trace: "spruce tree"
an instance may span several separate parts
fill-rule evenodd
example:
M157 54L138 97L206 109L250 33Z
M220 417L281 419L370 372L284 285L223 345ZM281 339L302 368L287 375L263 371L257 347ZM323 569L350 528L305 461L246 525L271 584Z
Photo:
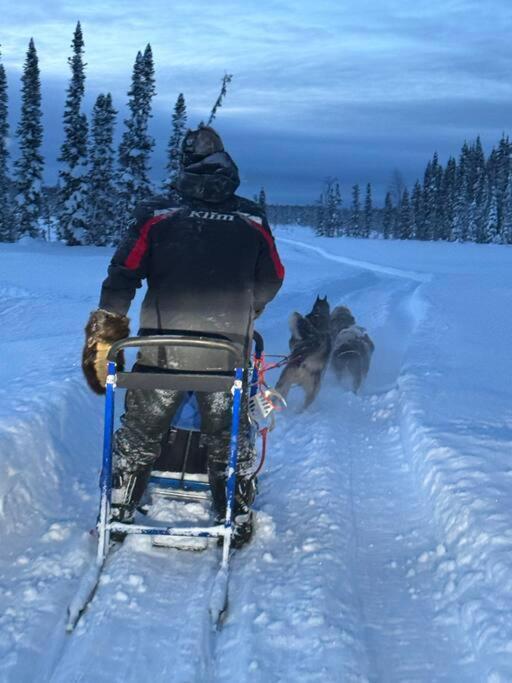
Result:
M179 200L179 195L172 187L178 175L180 167L180 160L181 146L187 127L187 117L185 99L181 92L176 101L172 117L172 130L168 145L168 160L166 168L167 172L166 178L163 185L163 191L175 200Z
M330 237L339 236L343 233L341 214L341 203L342 205L339 183L333 178L329 178L326 182L326 187L320 198L320 208L317 219L317 234Z
M495 185L485 168L483 173L479 176L473 200L471 204L474 208L472 209L475 226L471 228L470 234L472 235L471 239L479 243L486 243L488 227L487 223L488 213L491 203L491 198L495 191Z
M95 103L92 116L92 138L90 152L90 169L87 186L87 243L101 246L111 244L118 227L117 223L115 186L113 137L116 113L112 103L111 93L106 95L100 94Z
M398 229L396 237L399 239L412 239L414 230L413 219L409 198L409 194L407 188L405 188L402 197L399 208Z
M6 73L3 64L0 64L0 241L14 241L16 237L13 222L13 214L11 204L11 183L8 172L8 163L9 153L7 145L7 141L9 132L8 113L8 97Z
M388 191L385 198L385 202L383 218L383 236L385 240L391 238L394 221L394 209L392 201L392 195L390 191Z
M455 191L454 208L453 227L451 237L452 241L464 242L467 238L470 220L470 213L467 195L467 177L463 174L463 170L459 164L459 171L457 175L457 182ZM476 234L476 226L475 231Z
M266 194L264 188L261 188L260 192L259 193L257 202L263 211L266 213L267 207Z
M355 184L352 188L352 202L351 211L350 230L349 234L354 237L361 237L361 216L360 193L360 189L359 184Z
M372 197L371 186L369 182L366 188L366 192L364 210L364 216L363 227L361 232L361 236L366 238L370 237L372 231L373 225L373 212Z
M126 226L131 218L136 205L151 194L151 183L149 177L149 164L151 152L154 146L154 141L148 131L152 99L155 94L154 67L151 48L148 44L144 53L138 52L133 69L131 89L128 91L130 115L125 121L126 130L123 135L119 150L120 177L119 182L119 205L118 212L122 225Z
M512 170L510 170L508 177L503 204L502 242L507 244L512 244Z
M510 159L512 150L508 137L503 134L498 146L498 154L496 178L495 184L498 216L498 230L501 235L503 230L507 186L511 163Z
M438 238L444 240L450 240L454 229L455 201L455 192L457 171L455 159L451 156L447 163L442 179L441 200L442 204L439 213Z
M337 181L333 183L331 190L330 209L330 229L331 235L338 237L346 233L343 226L342 213L342 201L340 187L339 183Z
M69 245L77 245L85 243L86 237L85 195L87 179L87 167L88 129L86 116L81 110L84 94L85 75L83 58L84 44L80 22L77 22L71 46L74 54L67 60L71 70L71 78L68 88L63 119L65 138L61 148L59 160L65 166L59 173L60 181L59 204L59 236Z
M39 221L41 213L41 203L42 181L44 161L40 151L43 137L40 78L37 53L32 37L29 43L22 78L22 93L21 116L16 132L19 143L20 155L15 164L17 194L16 198L15 219L18 238L25 235L32 237L40 236Z
M470 202L475 198L478 206L483 201L482 192L484 185L483 178L486 172L485 156L479 135L474 144L469 149L467 165L468 184L467 188L468 198ZM493 150L492 159L489 163L492 168L497 158L496 151ZM490 173L494 176L494 169Z
M467 239L470 217L470 190L469 192L470 178L469 170L470 166L470 150L466 140L462 147L457 166L454 195L454 208L453 227L451 237L453 241L463 242Z
M498 221L498 211L497 188L491 184L490 178L487 178L485 192L485 207L482 212L481 221L481 227L477 234L477 241L484 243L499 243L501 239Z
M321 193L317 203L317 209L315 217L315 222L314 226L315 232L318 236L326 236L326 207L325 194Z
M461 241L470 241L474 242L479 241L480 229L480 212L475 198L473 199L468 206L466 204L467 224L464 228L462 235Z
M428 164L425 172L423 190L424 221L418 239L429 240L437 239L438 231L438 220L440 196L440 191L442 176L442 169L438 161L437 153L434 153L432 161Z
M412 196L411 196L413 228L413 236L415 239L419 239L418 235L421 234L422 228L424 222L423 207L423 197L422 188L420 182L417 180L413 188Z

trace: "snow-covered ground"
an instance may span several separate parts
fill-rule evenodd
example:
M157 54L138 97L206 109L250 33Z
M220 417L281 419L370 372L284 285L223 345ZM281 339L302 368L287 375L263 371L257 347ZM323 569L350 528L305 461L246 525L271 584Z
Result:
M216 547L201 553L156 549L130 537L110 560L96 597L73 635L64 634L65 609L95 548L88 531L95 522L103 403L86 389L79 370L83 326L96 301L111 251L99 248L68 248L54 244L0 245L0 395L0 681L32 681L296 681L509 683L512 679L512 405L510 340L512 336L512 248L492 246L317 238L308 230L279 228L276 232L287 275L286 284L259 324L269 353L286 353L290 312L308 312L317 294L328 296L331 305L348 304L376 342L373 364L362 394L356 397L341 390L327 373L318 399L306 413L284 412L272 437L267 468L260 479L255 540L233 557L229 615L220 633L212 634L206 626L207 594L219 560ZM191 504L186 512L198 519L204 511Z

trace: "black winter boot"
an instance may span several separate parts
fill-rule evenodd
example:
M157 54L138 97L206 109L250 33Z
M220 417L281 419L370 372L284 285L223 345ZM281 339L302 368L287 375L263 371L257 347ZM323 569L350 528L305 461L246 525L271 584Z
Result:
M233 548L240 548L251 539L253 532L253 513L250 507L254 501L256 489L256 482L255 478L247 479L238 478L235 497L235 507L233 515L233 531L231 543ZM225 520L225 494L224 497L224 506L222 510L218 510L216 517L216 524L222 524ZM217 484L225 489L225 478ZM222 536L219 540L219 546L224 542Z
M134 473L128 472L117 472L113 473L113 480L111 504L111 514L110 521L128 524L133 524L136 507L145 490L151 474L151 469L146 469ZM111 532L111 539L115 541L119 541L123 539L126 534L119 532Z

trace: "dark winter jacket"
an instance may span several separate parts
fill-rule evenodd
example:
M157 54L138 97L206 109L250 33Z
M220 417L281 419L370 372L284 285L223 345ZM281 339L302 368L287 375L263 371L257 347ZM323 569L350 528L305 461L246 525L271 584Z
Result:
M266 218L259 205L233 194L238 184L238 171L228 155L222 151L185 170L176 186L183 199L177 203L158 197L137 207L134 221L116 251L103 284L99 308L126 315L136 290L146 278L148 289L141 309L140 334L161 334L177 332L213 333L221 334L244 346L251 335L254 318L276 294L282 283L284 271ZM176 361L159 355L158 364L176 367ZM147 362L153 365L154 359Z

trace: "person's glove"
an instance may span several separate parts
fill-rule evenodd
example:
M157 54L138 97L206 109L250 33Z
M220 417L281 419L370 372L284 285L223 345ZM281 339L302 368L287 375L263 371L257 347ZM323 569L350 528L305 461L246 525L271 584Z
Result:
M129 336L129 320L126 316L113 313L101 309L92 312L85 328L85 344L82 356L82 369L89 387L97 394L104 394L107 374L107 355L111 346L114 342ZM117 369L122 371L124 364L124 357L121 351L118 357L117 364Z

